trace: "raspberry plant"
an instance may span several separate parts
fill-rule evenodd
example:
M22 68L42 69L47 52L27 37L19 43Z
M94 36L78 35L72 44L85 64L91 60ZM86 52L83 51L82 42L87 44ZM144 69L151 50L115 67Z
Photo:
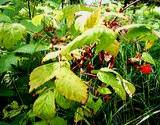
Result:
M117 5L111 3L106 6L101 5L97 6L71 5L66 6L62 5L65 8L60 9L58 5L60 2L47 1L47 2L28 1L27 4L22 2L17 1L18 4L13 0L11 6L5 2L0 3L2 6L2 11L0 16L4 16L0 24L0 42L2 54L0 61L0 71L2 78L2 83L8 83L8 86L13 85L16 89L16 82L21 84L21 78L26 82L18 88L25 88L26 96L33 99L32 105L27 107L21 98L21 92L17 92L21 100L23 105L19 106L15 101L3 109L4 118L15 118L14 112L17 115L28 108L29 109L25 116L26 124L34 123L37 124L51 124L49 125L59 124L64 125L70 122L74 124L82 123L90 124L96 115L103 110L106 104L107 104L116 98L117 99L124 104L133 97L136 93L136 83L132 82L132 78L128 78L123 74L127 74L127 70L123 67L124 72L120 71L121 63L124 63L131 72L140 73L147 76L152 74L157 64L149 51L159 39L160 35L156 28L152 27L152 25L143 22L134 21L137 17L134 18L130 16L131 12L127 10L127 6L123 8L122 4ZM126 49L130 45L135 52L129 55L130 57L125 61L119 57L125 51L121 52L125 44ZM5 8L5 4L19 10L13 14L15 16L10 16L11 13ZM157 16L159 12L151 11ZM20 2L24 6L20 8ZM39 118L37 121L32 118ZM9 107L13 110L9 111L8 107ZM15 17L17 13L19 17ZM13 89L12 86L8 89ZM28 18L26 15L28 11ZM21 122L24 123L23 119ZM12 94L14 95L14 90Z

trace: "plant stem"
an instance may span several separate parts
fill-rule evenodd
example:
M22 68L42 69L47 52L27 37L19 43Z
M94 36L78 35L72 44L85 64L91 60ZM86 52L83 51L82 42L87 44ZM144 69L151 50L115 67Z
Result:
M102 5L102 0L99 0L99 7L103 6Z
M29 13L29 18L31 19L32 18L30 5L30 0L27 0L27 2L29 11L28 15Z

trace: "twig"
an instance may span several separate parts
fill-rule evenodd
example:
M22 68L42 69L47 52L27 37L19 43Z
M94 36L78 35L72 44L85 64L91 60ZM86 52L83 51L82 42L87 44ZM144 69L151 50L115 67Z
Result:
M129 8L131 6L135 4L141 0L137 0L133 2L127 5L127 6L122 9L122 12Z
M89 76L96 77L98 76L90 73L83 73L83 75L88 75Z
M121 11L122 12L123 12L131 6L135 4L141 0L137 0L133 2L124 7ZM117 17L115 17L111 22L111 23L117 20Z

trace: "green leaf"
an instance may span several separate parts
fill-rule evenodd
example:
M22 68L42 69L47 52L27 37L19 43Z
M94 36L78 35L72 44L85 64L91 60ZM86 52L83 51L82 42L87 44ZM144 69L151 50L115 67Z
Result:
M48 120L52 119L54 116L56 112L55 101L54 93L52 91L48 91L38 97L38 100L37 98L33 106L33 111L35 114L37 116L43 119Z
M1 0L0 3L1 4L6 4L4 3L11 1L9 0Z
M20 107L16 101L11 102L13 103L7 105L7 106L4 107L3 112L3 119L10 118L10 119L20 114L23 109L27 109L27 106L25 105L20 105Z
M35 89L36 89L42 85L46 82L50 80L56 76L55 71L56 71L58 67L65 65L69 65L65 62L60 63L56 62L57 63L51 63L37 67L38 68L34 69L30 75L30 80L29 84L30 86L30 90L29 90L30 92L34 90Z
M68 68L64 67L62 67L58 69L56 73L56 78L55 82L56 86L56 91L57 89L58 93L64 96L68 99L73 100L79 102L83 104L85 103L88 97L88 93L87 89L88 89L87 85L85 85L85 83L77 76Z
M150 54L146 52L143 52L142 55L142 60L143 60L148 63L155 65L155 61L154 60Z
M32 22L31 20L22 20L21 23L24 27L25 25L25 27L29 33L36 33L40 32L43 28L43 26L41 25L35 26Z
M24 26L20 24L16 23L12 23L14 24L0 24L0 45L8 49L12 49L14 46L16 44L23 38L26 33L26 30Z
M5 22L11 22L11 19L6 15L2 13L0 13L0 23L3 22L7 23Z
M56 97L56 103L61 107L64 109L68 109L71 108L72 104L72 101L71 101L67 99L63 96L61 95L57 92L56 95L55 99Z
M93 109L94 113L95 114L101 107L103 102L101 98L100 98L96 101L93 100L94 96L93 98L93 95L90 94L88 98L86 106L92 109Z
M108 88L100 87L96 90L101 94L111 94L112 93Z
M0 73L6 72L7 71L12 70L12 65L17 65L17 64L20 59L21 58L16 56L12 53L9 53L9 54L1 56L0 61Z
M44 120L38 122L34 122L34 125L48 125L48 123Z
M152 33L152 29L144 24L132 24L128 25L121 27L117 29L118 32L124 30L128 30L126 34L125 33L124 38L128 40L129 41L133 40L137 38L140 38L141 41L145 41L149 40L154 41L158 39L158 37Z
M106 50L107 47L114 42L116 38L116 34L111 30L106 28L107 27L101 26L97 26L93 28L86 31L76 38L66 46L62 49L61 53L62 55L67 57L69 60L71 57L70 52L74 50L84 46L85 45L87 45L92 44L96 42L97 44L96 48L96 52L99 52L103 50ZM96 40L99 40L97 43Z
M97 74L98 79L100 80L104 83L106 83L106 84L111 86L115 91L122 99L122 100L126 100L126 96L125 89L124 89L122 84L120 80L118 79L117 78L115 75L110 72L107 72L99 71Z
M0 97L3 97L1 96L5 97L14 96L16 93L14 91L7 88L0 88Z
M80 107L76 109L78 110L75 112L74 119L75 124L76 123L84 119L84 113L82 108Z
M62 118L57 116L58 117L55 117L51 120L49 121L50 125L67 125L67 121Z
M20 47L13 52L20 53L31 54L35 54L33 53L44 51L49 50L49 47L48 46L44 44L38 43L34 44L33 43L25 45L24 45L21 47Z
M94 109L93 109L95 113L101 108L103 102L101 98L99 98L96 102L94 106Z
M6 122L0 121L0 125L10 125Z
M123 79L123 84L126 91L129 96L132 97L132 96L135 92L135 86L126 80Z
M104 16L106 20L107 18L109 20L114 18L117 17L121 19L126 19L126 18L123 13L115 12L106 12Z

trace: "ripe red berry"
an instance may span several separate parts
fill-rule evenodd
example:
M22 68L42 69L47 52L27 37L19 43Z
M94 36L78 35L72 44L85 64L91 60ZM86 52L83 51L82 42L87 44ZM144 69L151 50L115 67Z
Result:
M143 74L150 74L152 72L152 68L150 64L143 64L145 65L141 65L139 69Z

